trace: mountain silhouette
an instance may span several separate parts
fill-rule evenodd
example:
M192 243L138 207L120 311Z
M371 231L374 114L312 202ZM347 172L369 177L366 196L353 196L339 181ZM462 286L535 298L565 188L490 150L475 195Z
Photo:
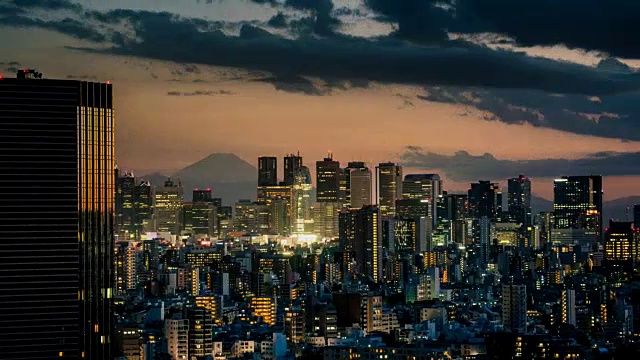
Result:
M234 154L224 153L214 153L194 163L171 175L156 173L146 175L141 178L150 182L153 186L162 185L169 175L174 181L179 179L185 190L185 200L190 201L192 197L192 190L198 188L211 188L214 197L222 198L223 204L232 205L239 199L246 199L255 200L257 181L257 169L252 165Z

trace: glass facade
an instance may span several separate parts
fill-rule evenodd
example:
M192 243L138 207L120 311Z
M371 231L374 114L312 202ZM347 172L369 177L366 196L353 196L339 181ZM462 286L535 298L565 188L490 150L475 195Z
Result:
M4 175L0 187L0 357L6 359L39 359L68 358L109 359L112 323L110 306L113 290L114 202L113 118L112 87L108 84L60 80L22 79L1 79L0 84L0 172Z

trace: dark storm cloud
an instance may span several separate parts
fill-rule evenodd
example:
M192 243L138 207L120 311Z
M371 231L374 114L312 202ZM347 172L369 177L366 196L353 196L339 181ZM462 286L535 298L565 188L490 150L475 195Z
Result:
M490 89L451 87L428 87L426 95L418 97L424 100L464 105L491 113L484 118L490 121L499 121L511 124L520 124L527 123L537 127L542 127L586 135L640 141L640 107L640 92L634 92L615 95L603 96L596 98L582 95L568 94L552 94L534 90Z
M225 90L195 90L197 91L186 92L174 91L170 91L166 94L169 96L208 96L227 95L231 95L235 94L231 91Z
M562 159L518 160L509 160L497 159L491 154L487 153L483 155L472 155L465 151L458 151L452 156L430 152L418 147L408 147L401 157L403 165L428 170L438 170L445 174L448 178L454 181L475 181L481 179L504 179L519 174L526 174L533 177L555 177L570 174L600 174L608 176L640 175L640 152L627 153L607 152L594 153L584 158L574 160Z
M106 36L91 26L74 19L69 18L65 18L61 20L47 20L34 19L26 16L18 15L0 16L0 25L18 27L35 27L55 31L83 40L87 40L95 42L103 42L107 40ZM0 8L0 15L3 15L2 11Z
M640 57L640 39L635 35L640 33L640 2L631 0L462 0L365 0L365 4L380 15L385 20L398 25L397 34L403 38L416 41L426 40L435 41L444 39L447 31L467 33L492 32L512 36L520 45L529 46L538 45L547 46L563 44L569 47L607 52L615 56L626 57Z
M281 75L279 76L272 76L255 80L255 81L264 82L272 84L275 88L277 90L293 93L298 93L315 96L327 95L332 90L329 88L324 88L315 84L310 80L300 76L290 75Z

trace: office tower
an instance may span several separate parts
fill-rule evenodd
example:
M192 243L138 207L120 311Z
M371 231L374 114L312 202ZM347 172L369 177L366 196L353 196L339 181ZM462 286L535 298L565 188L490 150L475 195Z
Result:
M153 223L153 196L151 184L147 181L141 181L136 187L135 207L136 211L136 222L140 233L144 233L153 231L154 224Z
M430 241L430 233L431 225L427 217L416 217L414 218L400 218L384 220L392 223L392 241L389 242L387 249L393 252L406 252L414 254L433 250Z
M318 203L325 202L340 202L340 173L341 171L339 162L333 160L332 154L328 154L330 155L321 161L316 161L316 187L317 195L316 199Z
M211 188L203 189L199 189L197 188L193 190L192 195L192 202L196 203L201 202L209 203L213 203L212 192Z
M484 216L494 220L499 216L502 211L502 195L499 184L493 183L489 181L480 181L472 184L468 192L469 215L473 218L480 218Z
M131 172L126 172L122 174L116 168L116 193L115 197L116 209L116 215L115 232L119 237L119 239L126 240L134 238L137 232L135 200L136 200L136 180L134 174Z
M156 186L154 193L154 213L155 231L160 232L168 232L174 235L180 235L182 209L184 198L184 190L180 182L176 183L169 178L165 182L163 186Z
M297 155L291 154L284 158L284 185L293 186L294 184L296 174L303 165L302 158L298 153Z
M254 316L261 318L264 323L270 326L275 326L276 322L276 316L277 302L276 298L272 297L252 297L249 303L249 307L252 311Z
M600 241L602 237L602 204L603 197L602 176L590 175L592 176L569 176L554 180L554 229L567 229L580 230L594 235L594 241Z
M294 183L292 189L291 214L292 234L296 234L300 235L305 234L311 234L313 231L313 220L311 204L311 189L312 191L311 177L308 168L302 165L297 171L294 179Z
M382 276L382 254L381 223L379 213L379 208L376 206L366 206L359 209L349 209L340 213L339 224L339 236L340 244L343 250L354 252L356 264L356 273L363 274L371 278L374 282L378 282Z
M337 202L321 202L315 204L313 209L314 227L314 232L321 238L329 238L329 239L338 237L339 213L343 206Z
M532 217L531 208L531 180L523 175L518 176L520 177L508 179L508 210L518 223L522 224L526 227L531 225L531 215Z
M438 227L433 231L441 231L442 228L447 231L451 241L461 244L465 242L465 235L467 224L466 220L469 215L467 195L453 194L448 194L445 192L438 198L437 207Z
M202 201L198 202L185 203L183 207L183 216L182 216L184 223L183 229L192 235L208 236L212 237L217 234L217 209L212 202L206 202Z
M505 330L521 334L526 332L527 307L526 294L526 285L504 284L502 286L502 311L502 321Z
M403 199L414 200L419 200L428 202L429 206L429 216L434 226L437 225L437 203L438 199L442 194L442 181L438 174L410 174L405 176L402 186Z
M640 229L640 204L637 204L633 206L633 214L634 228L636 229Z
M609 225L605 232L604 257L604 265L608 267L621 267L629 270L633 270L633 258L632 253L635 252L633 248L635 244L634 238L635 234L632 222L617 222L610 220Z
M3 78L0 82L0 171L5 177L0 186L0 230L0 359L19 359L111 359L111 343L113 325L111 305L114 288L114 272L115 178L112 85L82 81L41 79L42 75L34 70L21 70L16 78Z
M396 214L395 201L402 198L403 191L402 184L402 167L390 162L388 163L380 163L376 169L377 181L377 199L382 218L393 218Z
M576 318L576 293L575 289L563 289L561 296L561 300L562 310L561 308L562 323L575 326L577 325Z
M277 168L277 157L263 156L265 157L259 157L258 162L258 186L274 186L278 185L277 176L278 175Z
M285 236L289 234L291 219L291 210L292 186L278 185L274 186L258 186L257 203L266 206L269 212L269 223L270 233L277 235L281 235Z
M233 220L233 229L237 232L255 233L266 234L269 230L269 221L270 215L268 207L266 205L253 202L249 200L239 200L235 205Z
M539 227L540 237L540 241L541 247L551 241L551 232L553 225L553 212L539 212L535 217L534 224Z
M347 189L346 200L348 207L357 209L372 204L371 197L371 191L372 185L371 172L367 166L362 162L349 162L346 170L348 173Z

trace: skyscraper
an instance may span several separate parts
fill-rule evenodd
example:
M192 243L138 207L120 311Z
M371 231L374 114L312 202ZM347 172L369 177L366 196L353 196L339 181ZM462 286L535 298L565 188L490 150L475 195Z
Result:
M348 179L347 184L346 205L351 208L360 208L364 206L372 204L371 197L371 186L372 188L371 172L364 162L350 162L345 170L346 170Z
M153 231L153 196L151 183L147 181L141 181L136 187L136 197L135 202L137 222L140 229L141 233L146 232Z
M116 209L116 216L115 233L119 235L119 239L126 240L134 238L137 232L136 209L135 205L136 197L136 180L134 174L131 172L120 173L120 171L116 169L116 193L115 197Z
M632 222L620 222L610 221L605 233L604 256L605 265L609 267L617 267L619 266L628 270L633 270L633 258L632 254L638 251L634 249L635 243L635 234Z
M382 279L382 248L381 225L378 206L366 206L359 209L353 208L340 213L339 236L341 247L346 251L350 251L355 253L356 269L358 273L364 274L371 278L375 283Z
M531 183L530 179L521 174L519 177L508 179L508 211L517 221L525 226L530 226L532 222L531 197Z
M634 228L639 229L640 229L640 204L637 204L633 206L633 214Z
M334 161L332 156L330 153L329 156L320 161L316 161L316 185L317 197L316 195L317 202L339 202L340 198L340 164L338 161Z
M592 176L569 176L554 180L554 229L574 229L585 230L593 232L596 240L601 240L602 234L602 209L603 199L602 176L590 175Z
M158 232L168 232L174 235L180 234L182 209L184 198L184 190L180 182L176 183L169 178L165 182L163 186L156 186L154 196L154 214L155 230Z
M278 185L277 176L277 157L263 156L265 157L259 157L258 162L258 186L274 186Z
M312 231L313 219L311 205L311 189L312 191L311 177L308 168L303 166L297 170L292 191L291 221L293 234L310 234Z
M468 192L469 213L472 218L480 218L484 216L488 217L490 219L496 219L502 210L502 193L499 184L493 183L489 181L480 181L472 184Z
M381 217L386 218L393 218L396 214L395 201L402 198L403 191L402 186L402 167L390 162L388 163L380 163L376 169L377 181L377 190L378 204L380 208Z
M299 153L296 155L292 154L285 156L284 161L284 185L292 186L294 183L296 174L301 167L303 163L302 158Z
M68 80L41 79L41 74L31 70L21 70L17 79L0 79L0 173L8 175L0 186L0 289L0 359L111 359L110 346L112 335L111 300L114 290L114 264L115 185L113 131L113 90L110 84Z
M410 174L405 176L402 186L403 199L409 199L427 201L429 204L429 216L431 219L433 225L437 225L437 200L442 194L442 181L438 174Z
M197 188L193 190L192 195L192 200L194 203L197 202L203 202L212 203L213 201L212 195L212 191L210 188L204 189L197 189Z

